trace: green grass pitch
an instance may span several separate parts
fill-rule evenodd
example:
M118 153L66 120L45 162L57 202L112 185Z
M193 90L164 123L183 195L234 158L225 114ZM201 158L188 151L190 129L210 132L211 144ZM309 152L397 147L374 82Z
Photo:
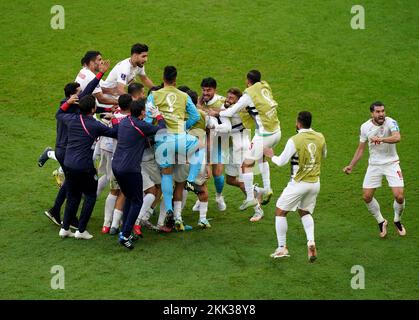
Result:
M0 145L0 299L355 299L415 299L419 298L418 249L419 200L418 137L415 116L418 111L419 75L419 7L417 1L290 1L233 0L227 1L58 1L65 9L65 30L54 30L50 27L51 9L55 1L2 1L0 5ZM213 76L218 80L220 95L233 85L244 89L246 71L256 67L269 83L278 102L283 137L276 151L278 155L294 131L295 119L298 111L307 110L313 112L313 128L325 134L328 145L328 158L322 166L321 190L314 215L318 260L315 264L307 263L304 231L297 215L289 214L288 245L292 256L286 260L274 261L268 256L276 247L274 224L275 202L288 180L289 169L270 166L274 198L265 208L265 219L253 225L248 220L251 213L237 211L243 195L238 190L226 185L224 192L228 208L226 214L216 211L214 184L210 181L209 215L213 228L178 234L161 235L148 232L133 251L129 252L118 245L114 237L100 234L105 194L99 198L88 228L95 236L92 241L61 240L55 227L43 216L43 210L50 207L57 191L51 173L58 166L51 160L41 169L36 164L38 156L47 145L55 145L55 112L65 84L73 81L80 67L80 59L86 50L98 50L114 64L129 56L130 46L136 42L146 42L150 48L147 73L156 83L160 82L163 66L171 64L178 68L178 85L184 84L198 90L202 77ZM406 209L403 220L409 235L399 238L390 222L387 240L378 239L378 227L361 200L361 186L367 163L367 154L351 176L345 176L341 170L350 160L358 143L359 126L369 117L368 105L375 100L382 100L386 105L387 114L399 121L402 135L398 150L405 179ZM376 195L385 217L391 222L393 217L391 193L385 182ZM353 30L350 25L353 4L362 4L365 9L366 30ZM65 270L65 290L52 290L50 286L52 265L62 265ZM359 264L365 268L365 290L351 289L351 267ZM184 216L186 223L196 225L198 216L190 210L196 198L190 194Z

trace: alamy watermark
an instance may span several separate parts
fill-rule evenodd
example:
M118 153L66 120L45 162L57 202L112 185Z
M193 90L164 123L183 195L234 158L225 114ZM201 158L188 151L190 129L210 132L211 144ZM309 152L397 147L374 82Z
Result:
M352 29L356 30L361 29L361 30L365 29L365 10L363 6L361 5L353 5L351 9L351 14L355 14L354 15L351 20L350 24Z
M353 265L351 269L351 274L355 274L354 275L351 280L351 288L355 290L361 289L365 289L365 270L363 266L359 265Z
M65 11L63 6L59 5L55 5L51 7L50 13L53 14L53 15L50 21L50 25L52 29L56 30L65 28Z
M64 267L61 265L55 265L51 267L50 273L53 275L50 282L51 289L55 290L59 289L64 290L65 288L65 274Z

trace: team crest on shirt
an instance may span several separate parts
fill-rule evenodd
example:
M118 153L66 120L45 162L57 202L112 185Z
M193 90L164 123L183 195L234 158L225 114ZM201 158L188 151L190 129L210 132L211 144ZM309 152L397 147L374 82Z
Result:
M84 74L80 72L78 75L78 77L82 78L80 79L85 79L86 78L85 74Z
M126 79L126 74L121 73L123 74L121 74L121 79L125 81Z

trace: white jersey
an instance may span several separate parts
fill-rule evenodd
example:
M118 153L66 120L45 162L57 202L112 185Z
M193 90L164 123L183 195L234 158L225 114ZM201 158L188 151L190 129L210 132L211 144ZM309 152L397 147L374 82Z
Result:
M144 67L133 66L130 61L130 57L126 59L121 61L113 67L106 80L101 82L101 86L105 88L115 88L119 82L125 86L129 85L135 78L137 75L141 75L145 76L146 75Z
M75 82L79 83L80 85L81 90L84 91L87 86L96 76L93 72L86 67L83 67L79 72L75 80ZM92 94L96 94L97 93L102 92L100 85L98 84L96 88L94 90Z
M392 135L392 132L400 131L397 122L390 117L386 117L384 122L380 127L374 124L371 119L362 124L360 130L360 142L364 143L368 141L369 151L369 165L380 165L387 164L393 162L397 162L399 159L396 148L396 144L392 144L386 143L375 144L370 141L370 138L374 136L383 137L388 137Z

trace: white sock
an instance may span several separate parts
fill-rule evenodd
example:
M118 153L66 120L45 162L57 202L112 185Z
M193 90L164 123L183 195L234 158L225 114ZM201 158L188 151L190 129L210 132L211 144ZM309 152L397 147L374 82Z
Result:
M55 151L48 151L47 154L48 158L52 159L56 161L57 161L56 157L55 156Z
M243 173L243 175L242 175L246 193L247 197L248 202L249 201L254 199L253 183L253 179L254 177L253 172L249 172L247 173Z
M263 182L264 190L267 192L271 189L270 174L269 162L262 162L260 163L259 164L259 169L261 173Z
M187 190L183 190L182 198L182 202L181 209L183 210L186 204L187 196L188 196L188 192Z
M366 203L366 205L370 213L372 214L379 224L385 220L382 215L380 211L380 207L378 202L374 197L370 203Z
M105 174L100 177L98 181L97 194L97 198L98 198L107 185L108 183L107 175Z
M143 199L143 203L137 220L145 218L147 212L151 207L155 199L155 195L151 193L149 193L145 195Z
M164 201L160 201L160 211L157 225L159 226L163 226L166 216L166 209L164 203Z
M113 218L111 227L115 228L119 228L120 227L120 223L122 219L123 215L123 211L116 209L114 209L113 214Z
M173 204L174 215L174 219L181 219L182 202L183 201L174 201Z
M92 158L94 162L100 157L101 151L100 147L100 143L99 141L95 143L95 146L93 156Z
M287 218L285 217L276 216L275 219L276 232L277 236L278 243L278 247L284 247L286 244L286 235L288 227L287 220Z
M104 217L104 226L108 226L107 227L111 226L113 215L113 213L117 197L116 195L113 195L109 193L107 197L105 202Z
M198 199L197 199L194 205L194 208L196 205L199 209L200 204L200 200Z
M255 186L254 189L257 193L262 194L260 193L264 193L265 189L263 188L257 187L259 186Z
M216 193L216 198L217 200L222 197L222 193Z
M199 213L200 215L200 219L206 219L208 208L208 202L200 202Z
M307 241L314 241L314 221L311 214L305 214L301 219L304 229L306 233L307 239Z
M403 204L400 204L396 201L395 200L393 204L394 212L394 222L400 222L402 213L403 213L405 206L405 201L403 201Z

